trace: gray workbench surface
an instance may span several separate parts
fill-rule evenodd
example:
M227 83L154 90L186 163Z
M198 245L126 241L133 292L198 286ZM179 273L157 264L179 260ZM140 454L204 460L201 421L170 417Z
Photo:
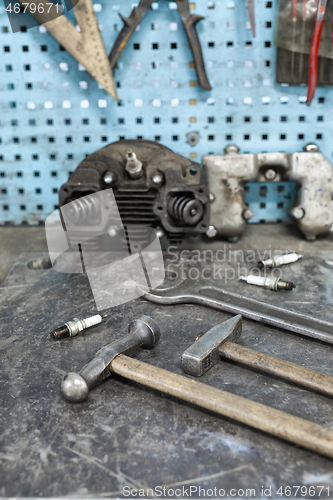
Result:
M257 498L263 498L262 489L272 487L272 498L280 486L325 486L321 498L333 498L333 462L329 459L182 402L116 376L107 380L92 390L87 401L77 406L64 401L60 389L61 378L69 371L79 371L101 347L125 334L130 321L143 314L151 315L159 324L162 332L161 340L152 351L137 351L136 358L182 375L179 357L198 334L229 318L229 314L194 305L160 306L141 299L113 308L106 322L73 339L55 342L48 338L48 332L70 318L96 312L92 295L86 275L64 275L50 269L32 270L27 267L28 262L44 255L24 253L17 261L0 290L0 345L3 369L3 381L1 387L1 450L0 493L4 496L121 496L124 487L143 488L160 486L175 489L179 487L223 488L228 493L231 488L255 488ZM260 290L261 298L301 311L309 311L321 318L332 320L332 267L330 263L332 237L310 244L296 236L287 226L259 226L250 228L250 234L231 248L268 248L277 244L281 250L303 250L305 259L289 268L288 276L297 282L298 288L289 295ZM333 429L333 403L331 399L230 362L222 361L202 377L201 381L321 424ZM330 345L244 320L242 344L333 375ZM16 229L10 236L13 242L25 233L25 249L29 251L29 240L26 235L31 229ZM43 245L42 228L34 229L34 242ZM206 244L216 250L226 242L213 242ZM313 267L310 251L317 261ZM9 229L3 228L1 236Z
M260 225L248 224L242 236L237 243L230 244L231 249L271 248L272 250L277 249L289 251L292 250L301 252L306 251L326 250L333 252L333 232L324 237L319 237L315 242L307 242L294 225L280 224L264 224ZM23 252L47 252L47 247L44 227L0 227L0 284L2 283L10 269L15 262L18 256ZM227 241L219 239L211 239L200 237L189 238L184 241L181 248L208 248L213 250L217 250L225 245L229 245ZM167 247L167 242L164 242L164 247Z

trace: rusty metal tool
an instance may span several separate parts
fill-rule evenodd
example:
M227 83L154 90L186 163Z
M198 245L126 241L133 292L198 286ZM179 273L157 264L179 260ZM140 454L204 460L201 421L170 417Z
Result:
M307 14L307 0L303 0L302 11L302 21L301 40L302 40L301 45L304 46L305 40L305 29ZM300 55L299 70L298 77L300 81L302 78L304 64L304 60L305 56L302 52Z
M255 15L254 2L254 0L246 0L246 4L248 12L251 28L252 34L254 38L256 35Z
M317 14L311 43L309 61L309 71L308 88L306 104L309 106L311 102L314 97L317 84L318 64L318 55L320 43L326 8L327 0L319 0L317 8Z
M173 285L167 287L155 289L146 289L138 286L143 293L142 297L152 302L165 305L182 304L198 304L234 314L240 314L244 317L255 321L296 333L318 340L328 343L333 344L333 323L285 309L281 307L236 293L228 290L212 286L205 286L183 278ZM216 298L217 294L220 298Z
M140 347L151 349L160 338L160 330L156 322L151 318L147 316L142 316L130 323L127 336L121 339L111 343L99 350L91 361L83 367L80 373L68 373L64 378L62 382L62 390L66 398L72 402L79 402L85 400L89 394L89 389L99 382L110 376L109 364L120 354L131 354Z
M112 72L109 63L108 58L98 24L98 20L94 11L92 0L80 0L74 8L75 15L80 31L63 15L47 0L24 0L19 0L22 5L24 4L31 15L35 17L61 45L65 49L76 59L97 82L101 84L106 91L111 94L114 99L119 100L117 94ZM38 9L35 8L37 3Z
M206 90L211 90L211 88L206 72L200 43L196 29L196 23L205 18L196 14L190 14L189 0L175 0L189 43L192 52L199 85ZM119 58L130 38L148 11L155 0L140 0L139 5L133 8L132 12L128 18L126 18L120 14L122 20L124 25L116 40L112 49L109 55L110 66L114 69Z
M292 47L294 50L296 29L297 17L297 8L298 0L293 0L293 6L292 11L293 9L293 15L292 19L293 23L292 38ZM291 55L291 72L292 76L294 74L295 58L295 53L293 49Z
M66 398L72 402L81 402L87 397L90 387L110 375L115 374L196 405L273 435L327 456L333 458L333 430L264 405L210 386L197 381L139 361L123 354L132 352L140 346L150 348L157 342L160 336L160 331L158 326L152 318L145 316L131 322L130 331L126 337L106 346L97 353L91 362L82 369L79 374L70 373L64 377L62 384L62 390Z
M190 375L197 376L201 376L218 362L220 358L225 358L233 361L297 384L304 387L324 394L333 397L333 377L275 357L249 348L242 347L236 343L240 338L242 333L242 316L238 315L233 318L222 323L212 328L192 344L182 355L182 367L184 371Z

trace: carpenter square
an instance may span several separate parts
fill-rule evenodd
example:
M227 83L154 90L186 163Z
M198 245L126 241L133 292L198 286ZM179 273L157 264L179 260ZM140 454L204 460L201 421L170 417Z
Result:
M292 382L304 387L333 397L333 377L275 357L235 344L241 336L242 330L242 316L238 315L233 318L222 323L216 326L211 329L191 345L182 355L182 368L187 374L195 376L201 376L219 361L221 357L237 362L258 370Z
M160 335L159 327L151 318L144 316L132 322L130 326L130 332L126 337L106 346L98 352L91 362L86 365L79 374L69 373L62 382L62 389L65 396L71 402L81 402L87 397L90 387L113 373L144 385L214 412L291 442L333 458L333 430L239 396L221 390L188 378L131 358L122 354L132 352L139 346L151 348L158 340Z
M80 31L62 14L58 12L54 5L50 5L49 0L38 0L38 9L34 10L30 9L30 4L36 6L36 0L19 0L22 5L27 6L29 13L35 17L39 23L45 27L48 31L86 70L113 98L119 101L113 77L108 58L100 31L92 0L80 0L74 8L75 15ZM40 9L41 4L44 8Z
M247 6L250 23L252 34L254 38L256 35L255 17L254 0L246 0L246 6Z

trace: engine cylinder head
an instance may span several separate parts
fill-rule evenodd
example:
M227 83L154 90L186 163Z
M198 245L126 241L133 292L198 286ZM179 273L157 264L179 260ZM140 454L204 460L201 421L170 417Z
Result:
M69 219L72 223L79 224L87 223L87 222L97 218L100 211L100 204L98 199L94 196L86 196L70 202L70 206L66 210Z
M168 212L170 216L177 220L178 220L187 225L196 225L200 221L203 216L204 210L202 203L198 200L189 197L184 195L178 195L170 198L168 205Z

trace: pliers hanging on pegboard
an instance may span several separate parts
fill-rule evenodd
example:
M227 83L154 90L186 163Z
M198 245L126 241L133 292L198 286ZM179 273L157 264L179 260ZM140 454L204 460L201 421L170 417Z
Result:
M192 52L199 85L206 90L211 90L211 88L206 72L200 43L196 29L196 24L205 17L195 14L191 14L188 0L175 0L190 46ZM138 7L134 7L132 12L127 19L119 13L124 25L117 38L109 56L111 68L114 69L118 59L130 38L145 15L156 0L140 0Z
M315 26L313 33L311 44L309 60L309 73L308 88L306 104L309 106L311 102L314 97L317 84L318 62L318 55L321 38L321 36L326 8L327 0L319 0L317 8L317 13L316 17Z

